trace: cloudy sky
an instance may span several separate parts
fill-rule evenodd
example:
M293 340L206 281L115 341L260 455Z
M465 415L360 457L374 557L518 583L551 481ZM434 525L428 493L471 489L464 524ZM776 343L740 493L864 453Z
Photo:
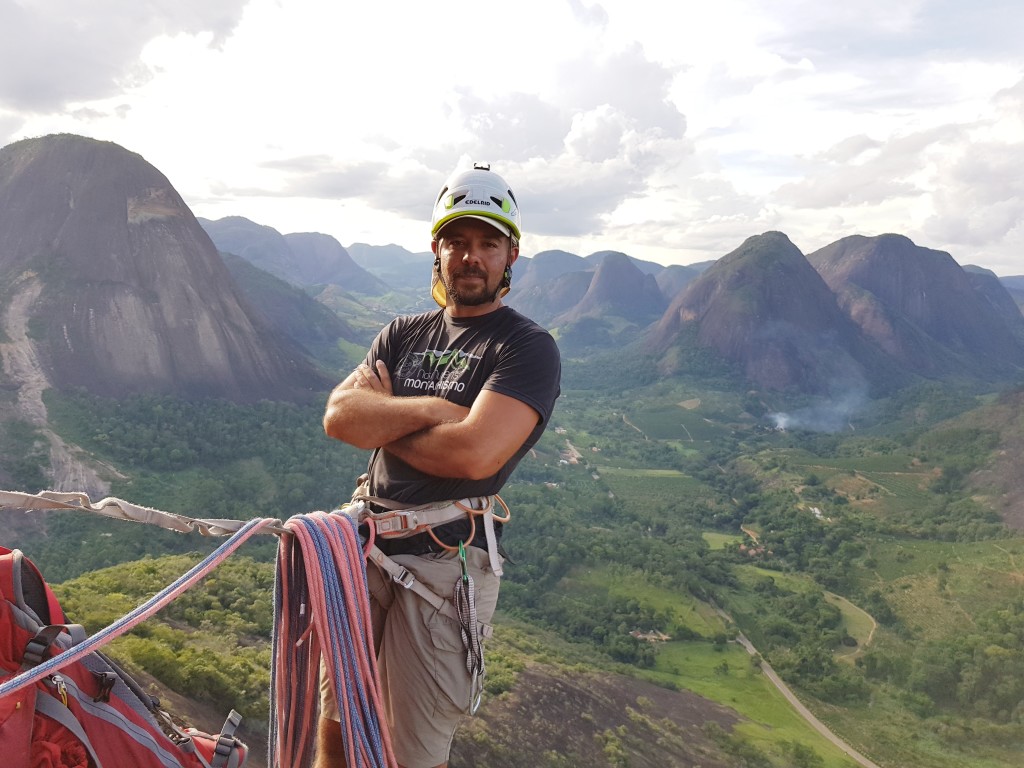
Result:
M665 264L717 259L753 235L780 229L806 254L847 235L895 232L1001 275L1024 275L1024 4L1016 0L714 0L519 0L504 3L307 0L0 0L0 143L56 132L71 132L117 142L159 167L200 217L241 215L284 232L326 231L343 243L399 244L416 252L428 249L430 203L453 168L483 159L508 178L524 211L524 255L555 247L582 255L608 248Z

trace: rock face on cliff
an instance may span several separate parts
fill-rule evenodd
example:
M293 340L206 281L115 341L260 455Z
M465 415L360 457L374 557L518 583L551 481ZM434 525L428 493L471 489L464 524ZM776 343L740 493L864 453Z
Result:
M973 265L966 265L963 269L968 279L973 287L1000 317L1005 321L1008 328L1020 339L1024 339L1024 315L1013 294L993 271Z
M875 237L849 236L808 255L808 259L838 297L839 304L863 332L905 368L925 377L1014 375L1024 363L1024 348L1011 323L1019 327L1005 295L995 298L978 276L973 280L947 253L918 246L902 235L888 234Z
M291 349L244 302L211 241L165 176L140 156L114 144L71 135L56 135L16 142L0 150L0 301L7 325L21 325L49 385L59 388L80 387L97 394L116 397L137 393L163 393L194 397L221 397L239 401L295 398L330 385L297 350Z
M769 232L747 239L739 248L717 261L677 296L654 328L649 340L655 349L665 350L680 342L711 349L740 369L748 380L768 389L824 394L854 388L868 390L872 385L884 384L891 371L883 356L865 340L857 327L840 311L833 293L795 245L781 232Z

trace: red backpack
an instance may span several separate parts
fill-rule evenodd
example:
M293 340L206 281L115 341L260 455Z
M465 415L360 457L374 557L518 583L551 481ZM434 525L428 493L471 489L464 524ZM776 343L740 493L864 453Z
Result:
M232 710L221 733L215 736L189 728L179 729L155 699L105 655L95 651L28 686L0 696L0 755L5 768L197 768L239 768L244 765L248 749L233 736L241 716ZM57 599L35 565L21 552L0 547L0 684L85 640L82 626L68 624Z

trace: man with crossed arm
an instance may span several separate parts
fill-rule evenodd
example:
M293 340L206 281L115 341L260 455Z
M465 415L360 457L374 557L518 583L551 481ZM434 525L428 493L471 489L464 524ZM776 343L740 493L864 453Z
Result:
M521 459L538 440L548 422L559 391L560 357L550 333L501 302L511 282L511 267L519 256L520 218L518 204L507 183L485 165L451 176L433 205L431 250L435 257L431 293L442 309L394 320L376 338L364 362L331 393L323 422L328 436L373 452L361 495L407 506L449 501L477 505L498 492ZM460 718L471 710L477 682L467 670L467 651L459 624L413 591L395 583L374 564L367 564L372 616L386 715L397 759L402 768L442 768L447 765L452 736ZM465 565L475 587L477 620L485 626L492 618L501 576L500 522L491 537L465 517L408 538L378 540L379 548L434 593L449 600ZM317 768L343 765L339 715L328 680L322 679L322 715L319 726Z

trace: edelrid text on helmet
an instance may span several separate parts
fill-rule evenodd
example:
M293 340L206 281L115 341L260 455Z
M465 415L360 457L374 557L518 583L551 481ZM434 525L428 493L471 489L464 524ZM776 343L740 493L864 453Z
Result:
M438 195L433 210L431 225L431 235L435 238L444 225L461 216L469 216L486 221L507 236L513 237L518 241L521 237L521 219L517 201L507 182L498 174L490 170L489 165L477 163L472 170L457 172L446 183Z

